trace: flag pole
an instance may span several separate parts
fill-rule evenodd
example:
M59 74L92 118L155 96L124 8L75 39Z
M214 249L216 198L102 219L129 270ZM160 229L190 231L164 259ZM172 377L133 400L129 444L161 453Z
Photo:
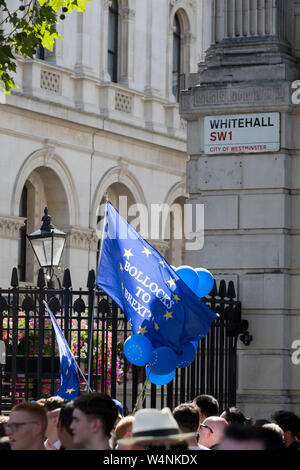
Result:
M90 333L89 349L88 354L88 388L91 392L92 365L93 345L93 340L94 318L94 311L96 292L97 286L97 282L95 282L95 285L93 293L92 304L91 316ZM106 204L105 207L105 212L102 231L101 246L99 256L98 269L100 264L104 238L105 228L107 215ZM105 197L107 203L108 199L108 193L106 192ZM97 277L97 272L96 275Z
M149 378L151 371L150 369L147 377L145 381L142 389L141 392L138 397L133 411L132 414L133 417L134 415L137 410L140 399L142 398L142 404L143 402L145 397L146 389L147 386L149 381Z
M74 362L78 370L78 371L82 377L85 383L90 390L91 392L91 390L82 371L77 362L70 348L69 348L74 358ZM44 300L43 299L44 306L45 304L46 309L50 315L49 307L46 301Z

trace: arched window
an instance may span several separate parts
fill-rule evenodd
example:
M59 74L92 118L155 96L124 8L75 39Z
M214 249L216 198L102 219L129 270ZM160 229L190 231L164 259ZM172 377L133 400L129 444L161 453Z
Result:
M173 59L172 82L172 88L173 94L176 98L179 102L179 86L181 67L181 28L177 13L176 15L175 13L173 27L174 25L173 42Z
M110 75L112 82L118 82L118 18L119 14L118 11L118 0L112 0L111 5L109 9L109 13L108 36L108 72Z

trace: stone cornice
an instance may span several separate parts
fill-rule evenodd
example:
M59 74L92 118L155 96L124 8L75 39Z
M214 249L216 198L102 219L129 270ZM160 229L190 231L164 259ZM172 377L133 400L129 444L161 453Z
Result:
M91 229L87 229L80 227L71 227L65 227L62 229L68 233L67 245L72 249L77 249L86 250L97 251L98 238L95 230Z
M208 108L219 111L229 106L248 109L257 106L285 106L291 104L291 97L290 84L287 82L274 83L267 82L263 83L243 84L244 83L226 85L215 83L203 86L196 86L191 90L182 92L180 104L180 113L182 117L188 119L189 115L196 113L206 113Z
M18 240L19 238L19 231L22 226L24 226L24 221L25 223L26 218L22 217L4 216L0 216L0 238L5 239L9 239Z

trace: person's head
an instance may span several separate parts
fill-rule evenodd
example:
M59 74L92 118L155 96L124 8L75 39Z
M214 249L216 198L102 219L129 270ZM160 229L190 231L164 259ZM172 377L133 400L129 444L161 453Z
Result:
M69 450L77 448L76 444L74 444L73 439L73 433L71 429L72 418L74 407L74 401L70 401L64 403L60 411L58 419L57 428L58 439L60 440L61 444L64 449Z
M132 428L134 420L134 416L126 416L121 419L118 423L115 429L114 433L116 441L118 441L121 439L127 438L131 438L132 436ZM118 444L117 445L118 449L122 450L126 450L129 449L125 446L123 447Z
M43 443L47 426L47 416L43 407L36 403L31 403L26 402L15 405L12 409L9 421L6 425L6 432L9 438L12 451L13 450L40 450L44 449Z
M165 408L161 410L153 409L142 409L136 412L132 427L132 437L120 439L118 443L123 449L125 445L128 449L139 450L160 450L164 449L168 450L172 449L177 450L186 450L188 447L186 441L188 439L194 435L194 433L180 433L178 425L169 408Z
M202 423L207 417L214 416L218 416L219 414L219 405L217 399L211 395L203 394L200 395L194 398L193 403L198 407L200 416L200 423Z
M77 397L74 402L74 407L72 423L70 427L73 433L73 440L75 444L87 449L96 450L104 450L108 448L108 442L113 428L118 415L118 409L112 399L107 395L95 392L88 394L84 394Z
M207 418L200 424L199 433L199 444L209 448L213 446L218 445L223 439L225 431L228 426L228 424L225 419L217 416L212 416Z
M9 421L9 417L8 416L0 415L0 438L6 436L6 433L4 425Z
M198 409L194 404L190 403L183 403L176 407L173 411L173 415L179 427L180 433L186 433L190 432L194 433L196 439L196 433L198 429L199 425L199 413Z
M231 426L227 426L224 437L217 450L283 450L284 448L282 439L278 432L272 429L267 429L263 427L249 426L245 426L241 424L233 423Z
M244 415L241 410L235 407L229 407L231 408L226 408L220 416L226 420L228 424L236 423L241 424L247 424L248 420Z
M262 426L263 429L267 429L271 430L275 432L279 435L283 443L284 441L284 433L280 426L275 423L267 423Z
M282 429L284 433L284 437L285 445L287 446L292 443L295 439L300 430L300 418L294 413L289 411L279 410L272 415L271 419Z
M53 443L58 440L57 430L57 426L60 410L64 402L64 399L58 396L53 396L47 399L46 399L43 406L46 411L47 415L47 423L48 421L46 432L46 437Z

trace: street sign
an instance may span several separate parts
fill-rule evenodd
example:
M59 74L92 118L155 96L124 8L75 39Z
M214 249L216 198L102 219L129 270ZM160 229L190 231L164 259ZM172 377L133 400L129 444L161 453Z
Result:
M272 113L263 113L236 115L209 116L205 117L204 126L204 150L206 154L255 153L273 152L280 150L280 113L276 112Z

